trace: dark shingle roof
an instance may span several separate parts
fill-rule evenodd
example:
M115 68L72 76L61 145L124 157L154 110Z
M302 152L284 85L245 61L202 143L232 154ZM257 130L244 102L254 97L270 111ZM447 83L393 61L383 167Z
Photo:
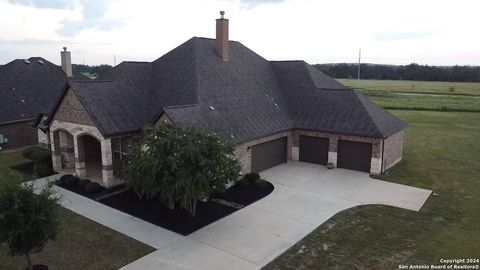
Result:
M29 65L24 60L20 59L14 60L7 64L0 66L0 123L4 123L20 121L34 118L40 113L48 113L67 82L67 77L60 67L40 57L31 57ZM74 78L84 80L89 79L82 75L74 74Z
M250 140L281 131L297 128L329 132L380 137L386 137L404 128L405 124L398 119L363 96L347 88L303 61L267 61L237 41L230 41L230 52L229 61L223 61L217 56L213 39L193 38L151 63L143 62L124 62L99 77L104 82L79 82L70 84L104 135L140 131L145 124L154 121L163 111L175 122L192 125L221 135L230 141L239 142Z

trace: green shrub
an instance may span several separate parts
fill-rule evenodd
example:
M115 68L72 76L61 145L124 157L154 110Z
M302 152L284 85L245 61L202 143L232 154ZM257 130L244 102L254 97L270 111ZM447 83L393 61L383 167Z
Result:
M73 187L77 185L80 179L78 177L71 175L69 177L65 178L65 186L69 187Z
M53 170L50 151L48 149L38 146L31 146L26 148L22 151L22 155L26 158L34 161L34 174L38 177L43 177L48 176L53 174Z
M77 185L79 188L84 189L85 185L89 183L90 183L92 182L88 179L82 179L78 181Z
M69 177L73 177L73 175L69 174L65 174L61 176L58 181L59 181L60 184L65 184L65 180Z
M262 189L267 187L267 184L268 182L264 180L260 179L256 181L255 186L260 188Z
M89 182L91 183L87 183L84 187L85 192L89 193L87 194L92 194L97 193L103 190L103 187L99 184L95 182Z
M41 160L46 159L50 159L50 151L49 149L38 146L32 146L25 148L22 152L22 156L33 161Z
M332 163L328 162L330 163L327 163L326 167L329 169L334 169L336 166Z
M53 174L53 170L51 160L50 162L46 162L45 161L41 162L35 162L34 165L34 174L38 177L44 177L49 176Z
M249 184L251 185L255 185L260 179L260 175L256 172L251 172L253 173L249 173L244 176L244 180Z

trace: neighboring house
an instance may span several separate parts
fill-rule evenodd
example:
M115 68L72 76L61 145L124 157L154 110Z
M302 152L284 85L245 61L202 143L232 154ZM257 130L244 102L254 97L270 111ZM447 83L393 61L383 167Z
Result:
M75 172L79 177L89 177L109 188L121 182L129 138L142 131L146 124L158 124L164 121L189 125L218 134L236 145L236 153L242 164L242 172L261 171L290 160L296 160L320 164L334 163L338 167L380 174L401 160L404 123L362 95L344 86L303 61L268 61L238 42L228 40L228 19L217 19L217 38L213 39L194 37L153 62L123 62L94 81L70 83L43 123L43 129L50 132L52 155L55 170ZM67 146L63 147L60 141L61 135L66 137Z
M70 62L66 62L70 57L70 53L65 51L62 54L63 69L40 57L32 57L28 59L20 59L14 60L4 65L0 66L0 147L3 149L13 149L35 144L38 142L48 145L48 136L44 133L33 126L34 121L39 113L48 113L67 83L67 76L71 79L89 79L79 73L73 76Z

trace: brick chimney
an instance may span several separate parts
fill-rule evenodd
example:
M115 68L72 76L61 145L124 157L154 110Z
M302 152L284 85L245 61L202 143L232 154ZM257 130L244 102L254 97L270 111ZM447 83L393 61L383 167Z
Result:
M223 61L228 61L229 57L229 49L228 28L228 19L224 18L225 13L224 11L220 11L221 18L220 19L216 19L216 49L217 53Z
M67 47L63 47L63 51L61 51L61 65L62 69L68 77L72 77L72 69L71 58L71 54L68 50L67 52Z

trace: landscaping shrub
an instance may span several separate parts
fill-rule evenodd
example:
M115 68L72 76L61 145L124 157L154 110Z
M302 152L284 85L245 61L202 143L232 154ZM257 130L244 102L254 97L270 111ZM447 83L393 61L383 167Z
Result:
M267 184L268 182L264 180L260 179L256 181L255 186L256 186L262 189L267 187Z
M50 151L48 149L38 146L31 146L26 148L22 151L22 155L26 158L32 160L34 163L34 174L38 177L43 177L48 176L53 174L53 170Z
M260 175L256 172L251 172L253 173L249 173L244 176L244 180L249 184L251 185L255 185L260 179Z
M85 185L87 185L87 184L92 182L88 179L82 179L78 181L77 185L79 188L84 189Z
M61 176L58 181L59 181L60 184L65 184L65 180L70 177L73 177L73 175L69 174L65 174Z
M99 184L95 182L89 182L91 183L87 183L84 187L85 192L87 192L89 194L97 193L103 190L103 187Z
M327 165L326 165L328 169L334 169L335 167L336 166L332 163L327 163Z
M69 177L65 178L65 185L68 187L73 187L77 185L80 179L78 177L71 175Z

